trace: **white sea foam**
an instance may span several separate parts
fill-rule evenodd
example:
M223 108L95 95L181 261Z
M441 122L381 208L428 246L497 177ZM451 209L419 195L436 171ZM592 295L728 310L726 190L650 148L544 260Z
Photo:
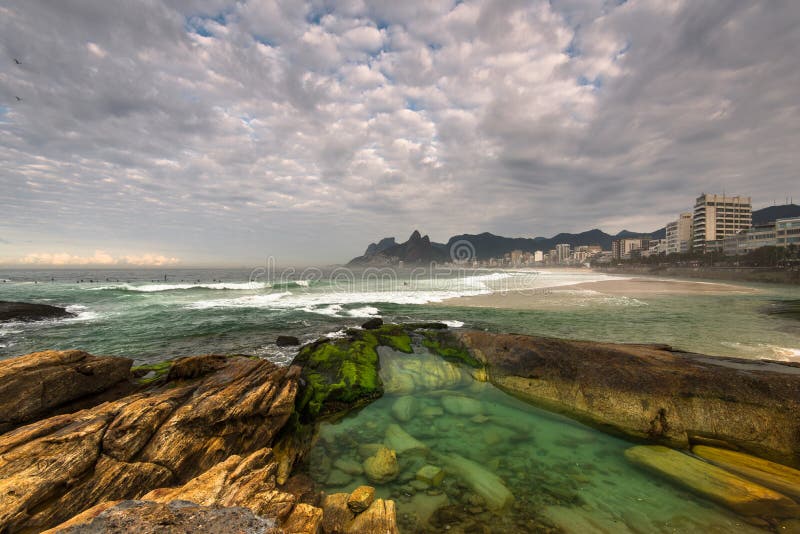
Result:
M459 328L464 326L464 322L456 320L443 320L439 321L436 321L446 325L451 328Z
M324 337L326 337L330 339L338 339L346 337L347 335L346 329L342 329L324 334Z
M189 283L171 284L163 283L136 285L126 284L107 285L87 288L87 290L95 291L104 290L121 290L146 293L153 292L199 289L224 290L259 290L272 287L264 282L243 282L239 283L225 282L218 283Z

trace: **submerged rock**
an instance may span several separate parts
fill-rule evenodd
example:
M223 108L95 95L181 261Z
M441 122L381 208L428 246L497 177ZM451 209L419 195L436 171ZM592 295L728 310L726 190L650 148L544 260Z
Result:
M416 480L424 482L431 486L439 486L444 479L445 473L442 469L436 466L428 464L419 469L416 474Z
M396 452L385 447L380 447L374 455L366 459L363 464L365 474L370 481L374 483L381 484L388 482L396 478L399 472L399 468L396 456Z
M499 477L474 462L456 454L441 455L440 458L448 473L460 478L477 494L485 500L488 508L495 511L502 510L513 503L514 497Z
M333 467L349 475L353 476L357 476L363 474L363 468L361 463L357 461L349 459L343 458L339 458L333 463Z
M482 403L480 401L467 397L459 395L446 395L442 397L441 401L445 411L453 415L466 416L475 416L481 414L483 411Z
M34 321L48 319L53 319L73 317L76 316L64 308L45 304L40 304L20 302L0 301L0 322L5 321Z
M721 468L688 455L662 446L636 446L626 450L625 455L630 461L696 493L720 504L742 515L775 518L785 518L800 517L800 506L784 495L738 476Z
M81 350L39 352L0 361L0 432L5 432L17 426L51 415L53 411L64 408L70 403L80 400L86 405L94 405L90 398L128 381L132 363L131 359L114 357L96 357Z
M800 372L800 366L787 363L712 357L675 351L663 346L632 345L563 340L530 336L469 331L455 334L486 367L491 383L519 398L594 425L604 430L684 448L701 439L712 439L758 456L794 466L800 466Z
M692 447L692 452L698 456L718 466L792 497L800 502L800 471L789 467L752 456L744 453L701 445Z
M417 401L415 397L409 395L405 395L397 399L393 404L391 408L391 411L394 417L399 421L404 423L412 420L416 414L417 408Z
M366 330L372 330L380 328L384 324L382 318L371 318L362 324L362 328Z
M472 376L458 365L443 360L437 356L426 354L415 354L400 358L388 357L382 362L380 374L385 385L385 389L387 393L398 395L410 395L416 391L431 390L453 387L472 383ZM381 352L388 355L386 350Z
M402 429L399 425L391 424L387 428L385 438L385 442L387 446L402 455L412 453L426 454L429 450L428 446L415 438Z

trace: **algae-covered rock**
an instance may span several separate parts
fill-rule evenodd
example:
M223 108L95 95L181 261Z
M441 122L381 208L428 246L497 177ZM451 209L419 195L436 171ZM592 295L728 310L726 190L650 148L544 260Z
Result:
M394 417L401 422L408 422L415 416L417 408L417 401L415 397L408 395L398 398L393 404L391 410Z
M422 344L431 352L444 359L451 362L464 364L475 369L483 368L483 364L473 356L465 345L455 336L448 331L434 330L427 330L422 332L423 336Z
M387 446L402 455L412 453L418 453L425 454L429 451L429 447L409 434L398 425L392 424L387 427L385 438L385 442Z
M447 472L462 479L473 491L484 499L488 508L497 511L504 509L512 503L514 499L513 495L508 489L501 478L474 462L456 454L440 456Z
M738 476L721 468L688 455L663 446L643 446L630 447L624 454L633 463L656 473L673 482L722 505L742 515L778 518L800 517L800 506L784 495Z
M800 499L800 471L789 467L762 459L740 452L701 445L697 445L691 450L697 455L720 467L766 486L796 499Z
M466 416L475 416L481 414L483 411L482 403L475 399L459 395L447 395L442 397L441 401L445 411L453 415Z
M312 421L318 416L348 410L377 398L383 394L383 384L378 374L379 366L378 346L386 346L405 353L412 353L410 337L404 329L397 325L384 325L372 330L349 330L346 339L323 339L301 348L293 363L302 366L302 387L296 403L301 422L306 423Z
M374 455L366 459L363 464L364 470L367 477L373 483L383 484L396 478L399 472L399 466L397 461L396 452L385 447L381 447Z

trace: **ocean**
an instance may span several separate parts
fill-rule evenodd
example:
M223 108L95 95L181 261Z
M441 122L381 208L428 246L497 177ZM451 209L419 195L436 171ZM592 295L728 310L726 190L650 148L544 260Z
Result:
M442 321L454 326L568 338L618 342L665 343L684 350L716 355L800 361L800 322L790 316L769 313L783 304L800 299L798 287L747 284L758 291L748 294L657 295L637 298L615 296L569 287L582 282L610 280L616 277L584 270L464 270L458 271L310 269L277 271L268 269L56 270L0 271L0 300L35 302L63 306L76 315L72 318L28 323L15 322L0 324L0 359L46 349L80 349L99 354L128 356L140 364L200 353L237 353L261 356L282 364L290 363L296 348L279 348L273 343L278 334L295 335L304 343L355 326L374 316L388 321ZM522 290L542 306L529 310L462 307L450 298Z

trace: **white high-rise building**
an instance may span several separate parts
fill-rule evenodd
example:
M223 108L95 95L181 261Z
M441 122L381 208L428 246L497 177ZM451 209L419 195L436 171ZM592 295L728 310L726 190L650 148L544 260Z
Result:
M693 231L692 247L701 251L721 247L722 240L726 237L736 234L751 227L752 223L752 209L750 197L717 195L702 193L696 200L693 216Z
M689 251L691 247L692 235L692 213L686 212L680 214L678 219L667 224L666 229L666 246L665 250L666 254L679 253L685 253Z

